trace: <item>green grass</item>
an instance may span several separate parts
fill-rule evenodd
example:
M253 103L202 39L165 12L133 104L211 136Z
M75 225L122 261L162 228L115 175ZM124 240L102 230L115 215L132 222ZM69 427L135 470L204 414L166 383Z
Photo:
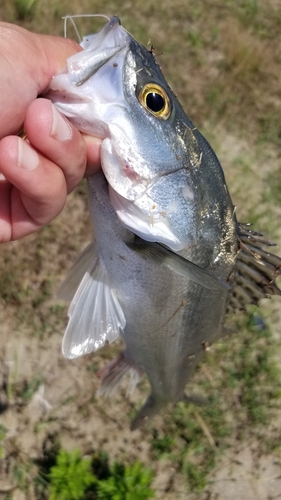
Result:
M45 467L41 467L38 476L34 479L37 486L37 490L40 495L51 500L83 500L86 498L100 500L146 500L154 497L154 492L150 486L153 478L153 474L151 470L146 468L138 461L130 465L126 465L116 462L110 465L106 454L102 453L91 456L87 458L82 457L80 451L76 450L69 452L61 448L57 453L55 458L55 462L49 469ZM45 488L45 495L42 489Z
M50 480L50 500L80 500L84 498L86 490L95 482L95 479L90 471L91 461L90 459L82 459L79 451L74 450L73 452L69 453L64 450L61 450L57 457L56 464L51 468L49 476Z

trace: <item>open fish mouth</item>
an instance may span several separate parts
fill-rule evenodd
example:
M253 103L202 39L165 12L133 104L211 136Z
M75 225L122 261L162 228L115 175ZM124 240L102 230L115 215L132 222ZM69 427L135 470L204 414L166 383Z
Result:
M79 86L83 84L107 62L122 50L128 46L128 34L124 29L120 29L120 20L116 15L107 23L99 33L83 38L81 45L85 51L82 56L78 53L68 59L67 66L69 72L71 76L71 80L74 85Z

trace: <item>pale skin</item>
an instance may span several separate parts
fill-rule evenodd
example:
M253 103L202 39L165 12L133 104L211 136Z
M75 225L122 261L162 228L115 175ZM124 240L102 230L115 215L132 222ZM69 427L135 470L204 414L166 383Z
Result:
M100 169L100 140L80 133L67 119L58 113L49 100L37 97L47 89L52 76L63 68L68 57L79 50L79 45L72 41L63 38L34 34L12 24L0 23L0 37L1 41L0 52L0 169L0 242L7 242L21 238L45 226L60 213L64 206L67 196L78 184L85 175L92 175ZM24 140L17 135L24 128L27 138Z

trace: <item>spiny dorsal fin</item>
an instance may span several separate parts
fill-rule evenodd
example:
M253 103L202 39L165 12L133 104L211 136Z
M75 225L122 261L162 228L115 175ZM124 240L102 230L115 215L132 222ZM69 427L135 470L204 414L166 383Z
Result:
M231 293L229 298L228 307L229 312L238 309L244 309L247 304L257 304L260 299L270 297L270 295L281 295L281 291L276 284L276 279L281 273L281 258L265 250L263 246L274 246L275 244L264 239L263 235L249 229L249 225L245 224L239 224L238 229L238 236L240 243L240 248L237 260L237 265Z

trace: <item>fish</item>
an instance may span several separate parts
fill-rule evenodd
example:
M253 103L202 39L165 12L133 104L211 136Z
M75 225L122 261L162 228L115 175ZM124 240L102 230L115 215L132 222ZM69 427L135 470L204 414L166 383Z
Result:
M275 280L281 273L281 259L267 250L272 244L248 225L238 222L221 165L210 145L187 116L167 82L152 51L139 44L121 25L119 18L115 16L109 20L98 33L84 37L81 43L82 50L68 59L64 71L53 77L46 97L81 131L101 138L101 172L88 178L89 208L95 237L78 259L61 287L59 297L71 302L68 312L69 319L62 343L62 354L69 359L94 352L120 335L124 344L124 351L100 371L100 395L111 396L127 375L131 376L131 391L145 373L152 391L131 424L131 430L136 429L171 403L197 401L196 396L184 391L208 346L225 334L225 316L267 296L281 294Z

